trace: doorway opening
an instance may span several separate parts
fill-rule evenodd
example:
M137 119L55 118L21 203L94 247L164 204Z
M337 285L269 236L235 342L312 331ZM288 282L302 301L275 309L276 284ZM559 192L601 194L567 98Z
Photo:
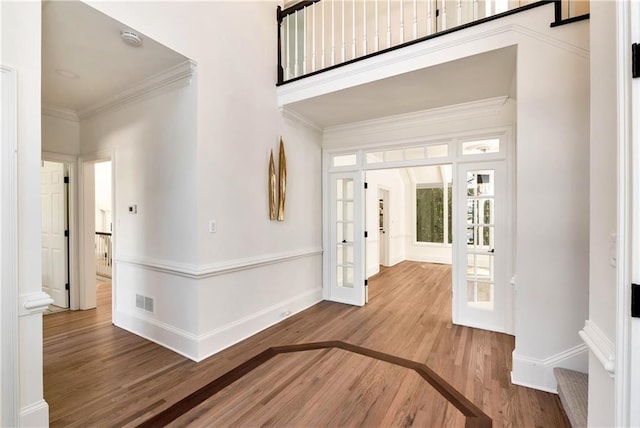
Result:
M380 271L380 265L393 266L406 260L428 263L442 263L452 265L452 323L509 334L513 332L513 290L509 280L513 275L513 224L512 220L514 190L512 183L513 170L509 161L510 134L507 128L490 134L463 134L414 146L364 149L348 151L325 152L327 188L325 195L327 225L325 263L327 283L325 299L360 306L366 305L368 296L368 279Z
M107 287L111 288L113 259L113 230L112 199L112 165L111 161L103 161L94 164L95 190L94 194L95 218L94 226L95 232L94 238L95 248L95 262L96 288Z
M453 177L451 164L372 170L365 171L365 181L369 190L365 191L365 214L367 235L366 242L367 279L384 269L392 267L404 261L409 261L452 265L452 202L452 191Z

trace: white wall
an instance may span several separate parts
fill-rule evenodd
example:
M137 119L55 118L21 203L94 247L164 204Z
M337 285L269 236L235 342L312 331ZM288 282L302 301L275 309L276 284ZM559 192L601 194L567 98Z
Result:
M77 156L80 152L80 125L78 121L63 119L49 114L45 111L42 115L42 150L45 152Z
M116 266L118 290L123 283L132 286L116 298L118 322L127 328L169 346L197 361L235 342L321 299L321 184L319 132L304 126L294 118L283 118L276 105L275 64L276 29L274 12L278 2L240 2L144 3L90 2L94 7L197 62L197 84L190 86L197 99L197 111L189 108L180 117L181 124L198 123L193 135L176 137L161 130L173 121L167 117L160 129L157 122L123 114L107 119L92 118L81 124L81 139L108 141L115 149L117 258L126 258ZM272 148L276 154L280 135L284 137L288 170L285 222L268 220L267 187L268 154ZM135 308L132 293L139 292L155 298L156 311L151 315ZM135 217L123 211L127 204L138 203L138 213ZM140 133L157 135L153 144L138 141ZM217 233L209 233L209 220L216 220ZM162 108L156 99L150 109ZM238 31L250 26L251 32Z
M405 219L406 202L405 193L405 181L402 176L403 172L397 169L367 171L366 176L368 187L366 194L366 205L365 209L366 227L368 234L366 241L366 274L367 278L379 272L379 248L381 238L379 228L379 203L378 192L380 188L388 191L389 199L386 203L385 209L387 217L388 227L386 231L388 242L388 267L405 260L405 243L407 238L406 234Z
M617 224L616 146L617 134L616 59L616 34L613 30L616 25L616 5L612 2L591 2L590 22L591 112L590 176L589 283L589 319L593 328L599 329L603 337L607 339L612 350L615 342L616 286L616 268L609 263L612 256L612 235L616 232ZM614 395L614 382L597 359L592 354L589 360L589 407L588 417L590 426L611 426L615 424L613 399Z
M40 259L41 209L40 205L41 111L40 99L41 79L41 4L37 2L2 2L0 63L16 70L18 86L17 94L18 194L18 292L20 301L28 300L41 294L41 266ZM20 361L18 377L20 385L15 385L18 396L19 419L14 423L21 426L46 426L48 422L48 407L43 398L42 367L42 316L39 307L32 311L22 311L15 322L19 324L18 355ZM16 409L3 409L3 418L5 410L12 411Z
M518 44L517 123L516 277L515 322L516 341L512 377L515 383L555 390L555 381L551 369L554 365L587 371L587 360L584 346L578 334L587 317L589 269L589 60L584 54L564 46L549 44L542 38L525 38ZM549 36L572 38L576 37L581 46L588 47L588 20L550 30Z

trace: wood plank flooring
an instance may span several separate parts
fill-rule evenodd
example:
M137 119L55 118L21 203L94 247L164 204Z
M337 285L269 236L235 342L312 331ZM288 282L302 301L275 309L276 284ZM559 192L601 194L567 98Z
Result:
M97 310L52 314L44 318L44 377L45 397L50 407L50 426L136 426L268 348L302 343L338 340L426 364L491 417L495 427L569 427L556 395L511 385L509 380L513 336L451 325L450 266L404 261L393 268L385 269L370 281L370 304L361 308L329 302L322 302L200 363L194 363L170 351L111 325L110 289L106 284L98 287L99 304ZM380 361L334 349L279 355L174 421L171 426L412 426L463 426L462 415L416 374Z

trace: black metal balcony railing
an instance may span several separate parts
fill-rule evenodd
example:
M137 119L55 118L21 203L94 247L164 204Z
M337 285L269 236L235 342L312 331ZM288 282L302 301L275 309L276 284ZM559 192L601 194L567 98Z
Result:
M112 248L111 233L101 232L95 232L95 255L96 275L109 278L112 278Z
M277 81L278 85L401 47L504 16L553 2L555 6L555 18L552 26L587 18L589 10L589 0L305 0L283 10L279 6L277 11L278 29L278 68Z

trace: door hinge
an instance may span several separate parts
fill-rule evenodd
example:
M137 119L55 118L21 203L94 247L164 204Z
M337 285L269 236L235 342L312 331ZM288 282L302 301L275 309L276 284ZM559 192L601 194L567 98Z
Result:
M366 279L365 278L364 283L365 287L369 286L368 285L368 280Z
M68 176L64 177L64 181L63 179L64 184L69 184L69 177Z
M65 230L64 232L64 236L67 237L69 237L69 230Z
M364 182L364 189L368 189L368 183L366 182Z
M640 284L631 284L631 316L635 318L640 318Z
M636 78L640 77L640 44L636 43L632 43L632 78Z
M65 290L70 290L70 285L71 284L67 283L65 285Z
M368 238L368 233L366 230L364 233L364 238Z

